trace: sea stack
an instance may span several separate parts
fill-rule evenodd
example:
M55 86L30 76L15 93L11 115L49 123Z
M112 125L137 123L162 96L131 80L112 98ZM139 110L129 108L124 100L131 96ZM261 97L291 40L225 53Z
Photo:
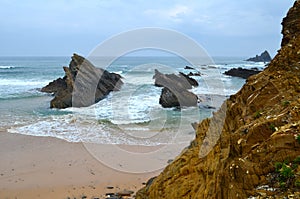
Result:
M272 59L270 55L266 49L263 53L260 54L262 55L257 55L254 57L247 59L246 61L261 62L270 62Z
M219 111L213 114L212 118L203 120L196 128L196 137L186 149L164 169L162 173L155 178L151 184L147 185L136 194L136 199L175 198L187 199L194 198L300 198L299 182L300 152L300 74L300 58L299 54L300 48L300 1L295 1L294 5L289 11L283 22L283 33L282 46L278 53L265 70L258 74L250 77L240 91L225 101Z
M123 83L119 74L111 73L106 70L100 68L96 68L93 64L83 57L76 54L74 54L70 63L68 67L63 67L65 74L64 78L59 78L50 83L46 86L41 89L42 92L50 93L54 93L54 99L51 100L50 105L51 108L57 108L61 109L69 107L86 107L98 102L106 97L111 91L118 91Z
M180 108L184 107L197 106L197 96L193 93L187 90L190 89L194 86L198 86L198 82L194 79L183 73L179 73L179 75L171 74L163 74L157 70L155 70L155 74L153 77L155 80L155 86L162 87L163 87L159 101L160 104L165 108L169 108L173 107Z

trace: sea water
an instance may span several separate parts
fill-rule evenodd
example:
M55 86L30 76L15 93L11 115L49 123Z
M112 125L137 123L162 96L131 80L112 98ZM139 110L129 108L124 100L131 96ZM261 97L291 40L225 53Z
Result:
M138 145L154 146L169 143L189 143L195 135L191 123L198 122L212 115L226 98L235 93L241 88L246 80L240 78L227 76L223 74L226 70L239 67L264 69L264 63L245 62L243 57L213 57L214 64L204 65L193 65L195 70L183 69L187 65L191 64L179 57L157 57L153 56L145 57L133 57L127 56L115 60L105 67L108 71L122 75L124 84L120 91L110 93L105 99L91 106L78 108L72 107L60 110L49 108L53 96L40 92L41 88L57 78L65 76L62 66L68 66L70 57L0 57L0 126L7 129L11 133L39 136L47 136L59 138L71 142ZM162 108L159 102L162 87L155 87L153 77L155 68L164 73L193 72L200 72L202 76L194 76L200 85L192 90L202 101L199 106L179 109L173 108Z

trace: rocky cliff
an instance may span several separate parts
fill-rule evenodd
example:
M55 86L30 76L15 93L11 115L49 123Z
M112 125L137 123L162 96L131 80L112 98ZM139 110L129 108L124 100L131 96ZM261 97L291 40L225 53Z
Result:
M289 198L300 198L299 190L300 186L300 95L300 37L299 33L300 21L300 2L296 1L294 5L289 11L287 16L283 21L283 34L282 47L266 69L262 72L249 78L243 88L224 103L218 112L214 113L213 117L205 120L198 124L195 140L158 176L137 193L137 198L172 198L176 199L189 198L250 198L281 198L285 196Z

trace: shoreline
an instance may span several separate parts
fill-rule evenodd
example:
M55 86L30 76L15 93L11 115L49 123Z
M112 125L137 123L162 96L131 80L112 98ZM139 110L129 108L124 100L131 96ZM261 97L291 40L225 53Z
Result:
M104 198L105 193L126 190L138 191L148 179L159 174L161 170L145 173L127 173L113 169L103 164L90 154L82 143L71 143L57 138L47 137L40 137L25 135L8 133L6 129L0 128L0 160L1 164L0 171L0 196L6 198L63 198L72 197L80 198L85 195L88 198ZM111 189L106 188L111 186L115 188Z

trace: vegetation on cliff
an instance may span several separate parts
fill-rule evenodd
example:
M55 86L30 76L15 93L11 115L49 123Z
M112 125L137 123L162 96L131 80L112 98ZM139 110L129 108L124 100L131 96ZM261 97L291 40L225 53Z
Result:
M300 198L299 187L300 183L299 179L300 171L299 161L300 151L300 49L300 2L296 1L283 21L283 34L282 47L266 69L262 72L249 78L243 88L224 103L218 112L214 113L213 117L205 120L198 124L195 140L158 176L137 193L137 198L250 198L281 198L285 196L291 198Z

